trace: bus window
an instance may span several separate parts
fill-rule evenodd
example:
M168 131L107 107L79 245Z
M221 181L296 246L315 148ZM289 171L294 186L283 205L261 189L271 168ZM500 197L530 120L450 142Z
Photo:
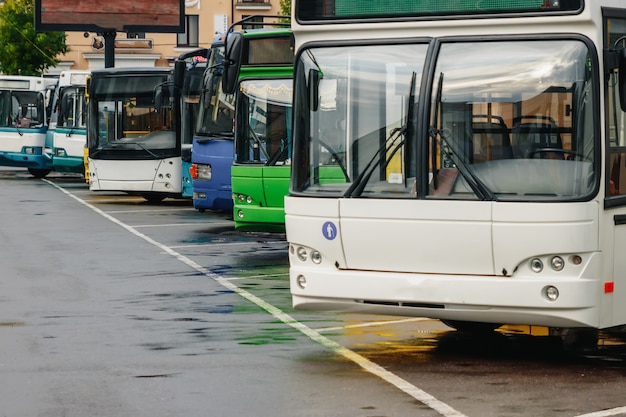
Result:
M626 114L620 108L619 88L617 86L618 72L611 72L608 87L607 138L610 156L609 157L608 175L610 179L606 191L608 197L626 195ZM608 18L605 26L611 29L608 34L607 47L612 47L617 40L626 35L626 19Z
M285 165L290 157L289 153L291 117L292 80L278 79L269 80L248 80L241 82L240 89L242 93L238 102L239 112L238 116L242 119L241 131L237 133L242 135L236 146L236 163L263 163L271 165Z
M524 49L525 54L506 54L512 44L507 42L492 42L487 46L481 43L451 43L442 45L436 72L439 81L433 89L432 120L432 131L437 132L430 140L431 181L429 197L436 198L536 200L577 199L589 195L595 183L595 173L591 170L594 159L593 143L594 137L588 133L593 125L592 109L587 105L591 75L586 69L587 47L581 42L574 41L552 42L530 41L516 47ZM458 62L465 54L485 57L470 70L458 67ZM516 76L520 71L527 75L523 80Z

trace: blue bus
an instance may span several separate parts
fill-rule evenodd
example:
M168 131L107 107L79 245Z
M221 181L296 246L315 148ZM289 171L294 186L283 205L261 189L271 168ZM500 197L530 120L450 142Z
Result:
M192 177L193 201L194 208L203 213L206 209L227 211L232 209L230 170L233 158L234 95L226 95L222 92L221 83L223 69L222 64L224 56L224 39L217 39L212 45L208 64L203 75L202 90L200 97L200 110L198 117L195 135L192 143L191 158L192 164L190 172Z

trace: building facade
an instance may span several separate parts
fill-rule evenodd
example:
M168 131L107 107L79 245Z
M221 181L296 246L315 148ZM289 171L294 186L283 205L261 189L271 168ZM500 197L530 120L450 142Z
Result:
M209 48L214 38L225 31L234 22L252 15L263 15L267 16L280 14L280 0L185 0L185 33L117 33L115 41L115 67L160 66L171 66L179 54L199 48ZM60 56L61 62L54 68L50 68L48 73L55 74L67 69L87 69L91 70L104 68L104 39L96 33L84 32L68 32L66 42L70 49L68 53ZM275 21L275 19L265 18L264 21Z

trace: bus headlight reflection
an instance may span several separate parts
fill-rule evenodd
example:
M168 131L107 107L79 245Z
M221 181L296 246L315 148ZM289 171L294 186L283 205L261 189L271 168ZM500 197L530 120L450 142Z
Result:
M301 289L305 289L307 284L306 279L303 275L299 275L296 279L296 282L299 288L300 287Z
M542 271L543 269L543 262L538 258L533 258L531 261L530 266L532 271L536 273L538 273Z
M561 271L564 267L565 263L563 259L559 256L554 256L551 260L551 264L552 268L556 271Z
M559 292L557 288L553 286L548 286L544 288L544 293L545 297L550 301L554 301L553 302L557 300L559 296Z
M299 246L296 251L296 254L299 260L303 262L304 262L308 259L308 255L307 252L305 248L301 246Z
M315 250L311 252L311 258L312 262L316 264L320 264L322 260L322 257L320 252Z

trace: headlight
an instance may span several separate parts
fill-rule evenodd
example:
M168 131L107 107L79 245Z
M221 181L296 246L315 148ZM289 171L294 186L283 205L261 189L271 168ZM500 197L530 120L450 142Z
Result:
M210 181L212 178L212 169L211 165L199 164L197 164L196 167L197 178L203 180Z
M556 271L561 271L564 267L565 264L563 258L562 258L559 256L554 256L551 260L551 264L552 268Z
M542 271L543 269L543 262L538 258L533 258L531 261L530 266L532 271L536 273L538 273Z

